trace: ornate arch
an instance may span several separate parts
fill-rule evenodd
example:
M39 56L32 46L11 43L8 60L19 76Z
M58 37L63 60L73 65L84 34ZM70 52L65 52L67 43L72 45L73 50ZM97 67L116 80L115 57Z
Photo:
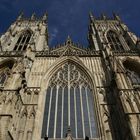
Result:
M81 60L76 57L72 57L68 56L70 57L63 57L54 63L45 73L44 78L43 77L41 84L43 88L45 86L46 88L46 82L48 82L54 73L64 64L68 62L72 63L78 67L80 67L84 72L90 80L90 82L96 83L92 81L94 81L94 78L91 73L88 69L83 63ZM47 79L47 80L45 83L44 81Z
M125 70L125 68L123 64L126 62L133 64L132 65L131 69L132 68L134 68L135 67L138 73L139 71L140 73L140 61L138 59L129 57L125 57L127 58L122 59L122 64Z
M22 51L26 50L27 47L31 39L33 32L31 29L27 29L25 30L21 30L23 31L19 32L16 44L15 45L14 50L18 51Z
M115 29L111 28L110 28L106 30L104 36L105 34L105 38L106 37L108 32L110 31L115 32L119 37L121 33L120 31L116 31ZM107 39L108 38L106 38L106 39Z
M0 86L3 86L4 85L6 80L7 80L8 76L11 72L11 70L13 67L16 61L15 59L6 59L0 62Z
M93 97L94 106L95 112L94 110L96 123L97 132L98 137L101 137L103 133L103 130L100 129L101 125L101 117L99 112L99 108L97 96L96 92L97 93L96 89L94 85L94 78L92 74L90 72L84 65L80 60L76 59L73 57L64 57L60 59L54 63L51 67L52 68L49 68L44 76L44 78L42 80L41 88L42 90L40 94L41 94L39 98L39 103L41 100L42 105L39 105L39 107L42 111L40 112L44 112L45 105L46 91L47 87L48 89L49 82L51 78L64 64L69 63L73 64L74 65L80 69L86 76L91 84L92 95L94 98ZM41 117L41 121L42 123L40 123L43 124L43 120L43 116L39 116L42 114L37 115L40 119ZM40 130L43 130L42 129L42 125L40 126ZM41 135L41 131L40 131L40 135Z
M112 50L119 51L120 51L124 50L123 43L121 39L121 36L119 32L113 29L108 29L105 33L105 38L109 44L110 48L112 48Z
M123 66L125 70L127 77L129 80L131 84L135 86L140 85L140 63L137 59L133 59L129 57L128 57L122 61Z
M4 67L5 66L9 66L7 67L12 68L14 64L16 61L16 60L12 58L10 59L5 59L1 61L0 62L0 68Z
M33 34L33 31L29 28L25 28L27 29L24 29L20 31L19 31L17 35L19 36L25 33L26 32L30 32L28 33Z

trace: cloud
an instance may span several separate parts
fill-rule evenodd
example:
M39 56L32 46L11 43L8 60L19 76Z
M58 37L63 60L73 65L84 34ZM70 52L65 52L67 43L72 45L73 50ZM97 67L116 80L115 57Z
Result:
M50 36L50 41L49 39L50 43L49 41L50 45L55 38L56 40L56 38L58 34L58 29L57 28L53 28L51 33Z
M31 15L34 12L41 17L44 12L48 11L48 28L50 36L49 41L51 45L53 45L59 43L64 42L68 35L71 35L74 41L81 43L79 44L87 45L88 43L86 39L87 38L88 30L88 25L89 23L88 14L91 10L96 16L96 17L103 12L109 15L113 12L117 12L121 16L123 20L127 25L133 29L133 31L140 35L140 27L139 29L140 21L140 17L139 10L140 0L135 0L135 3L131 0L108 0L105 2L102 0L60 0L62 1L54 0L40 0L42 1L36 0L0 0L1 1L0 6L0 16L1 26L0 28L1 32L5 31L11 23L11 21L14 21L20 11L23 11L27 17Z

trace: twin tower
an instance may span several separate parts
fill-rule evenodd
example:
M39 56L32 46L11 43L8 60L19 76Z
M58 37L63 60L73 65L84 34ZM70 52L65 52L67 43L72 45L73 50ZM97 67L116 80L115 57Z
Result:
M47 14L45 14L40 18L36 18L35 13L29 18L25 18L22 13L9 28L0 38L0 140L59 140L63 139L72 140L140 140L140 52L140 42L138 37L132 33L122 21L119 16L114 14L114 18L109 18L103 15L99 18L95 18L90 12L90 20L88 36L89 46L88 48L83 48L72 41L70 37L62 44L58 44L55 48L51 48L48 44L48 37Z

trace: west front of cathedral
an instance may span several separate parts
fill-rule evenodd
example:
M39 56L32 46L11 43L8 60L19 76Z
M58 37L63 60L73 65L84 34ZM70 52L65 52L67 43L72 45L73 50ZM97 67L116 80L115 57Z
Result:
M0 140L59 140L63 139L72 140L140 140L140 53L140 39L133 33L129 29L122 21L119 16L114 14L114 17L110 18L103 15L99 18L95 18L90 12L89 20L90 20L89 26L88 39L89 44L87 48L73 42L69 36L63 44L59 44L54 47L50 47L48 44L49 39L48 34L47 13L42 16L43 17L37 18L34 13L30 18L26 18L23 14L19 15L15 22L11 24L9 28L0 38Z

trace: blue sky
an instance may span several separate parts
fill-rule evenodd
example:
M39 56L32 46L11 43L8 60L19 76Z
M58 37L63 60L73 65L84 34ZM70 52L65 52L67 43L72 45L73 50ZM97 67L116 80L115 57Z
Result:
M101 13L106 13L106 15L111 16L112 16L112 12L115 12L119 14L124 22L128 25L129 29L133 32L138 36L140 36L140 0L0 0L0 33L2 33L6 31L6 30L9 26L17 17L21 10L22 11L23 11L27 17L31 16L31 15L34 11L38 17L43 15L47 10L48 14L48 19L49 37L50 35L49 41L50 47L59 43L63 43L66 39L68 35L70 35L73 41L77 43L79 43L85 46L87 46L88 45L87 38L89 19L89 12L92 11L96 17L100 17Z

